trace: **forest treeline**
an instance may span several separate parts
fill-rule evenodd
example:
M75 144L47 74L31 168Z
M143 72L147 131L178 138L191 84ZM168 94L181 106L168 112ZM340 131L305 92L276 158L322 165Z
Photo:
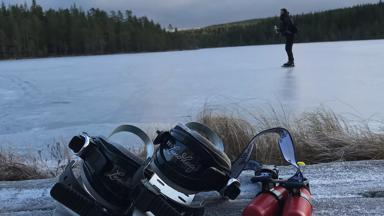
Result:
M1 4L0 13L0 59L32 57L99 54L158 51L215 47L281 43L283 39L273 31L273 26L279 24L279 18L275 17L211 26L198 29L178 31L177 30L170 31L163 28L157 23L145 17L136 17L130 10L108 12L98 9L92 9L85 11L76 6L66 9L53 9L45 10L33 0L31 6L25 5L9 5ZM374 39L384 38L384 3L358 5L353 7L299 15L295 15L292 17L299 30L296 41L303 42Z
M69 55L78 55L133 52L154 51L158 51L172 49L180 49L174 41L178 35L165 31L159 24L154 22L146 17L137 17L133 15L131 11L113 11L109 13L99 9L92 9L85 11L73 5L70 9L44 10L34 0L29 8L28 4L18 5L9 5L1 4L0 13L0 58L14 58Z

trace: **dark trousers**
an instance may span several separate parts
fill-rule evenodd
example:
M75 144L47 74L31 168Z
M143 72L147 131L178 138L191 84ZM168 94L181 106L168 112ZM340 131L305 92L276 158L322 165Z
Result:
M285 49L288 56L288 61L290 62L294 62L294 59L292 51L293 44L294 40L294 36L292 35L287 35L286 38Z

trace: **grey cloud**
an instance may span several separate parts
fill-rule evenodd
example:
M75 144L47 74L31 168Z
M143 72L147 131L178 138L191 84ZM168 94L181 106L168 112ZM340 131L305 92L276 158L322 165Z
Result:
M93 7L100 8L108 11L113 10L131 10L137 15L142 16L144 15L158 22L165 26L169 24L183 28L190 27L197 27L221 23L230 22L247 19L266 17L277 15L279 13L279 9L283 7L287 8L294 14L317 11L335 8L351 6L357 4L378 2L378 0L285 0L36 0L45 8L49 8L68 7L75 4L85 9ZM6 3L24 3L26 0L2 0ZM31 0L27 0L29 4Z

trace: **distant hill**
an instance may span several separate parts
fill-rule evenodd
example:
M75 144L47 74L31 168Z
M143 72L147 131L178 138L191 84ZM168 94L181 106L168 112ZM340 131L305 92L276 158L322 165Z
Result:
M313 13L294 15L292 17L299 30L299 33L296 38L296 42L309 42L328 41L351 40L380 39L384 38L384 3L380 2L375 4L366 4L345 8ZM179 43L186 45L184 48L200 48L211 47L234 46L281 43L283 40L281 36L274 33L273 26L279 24L279 17L268 17L270 18L254 19L214 25L192 30L181 31L177 32L184 41Z
M264 19L262 18L258 18L260 19L251 19L239 21L227 23L221 24L217 24L204 27L202 28L208 29L228 27L243 26L255 25L256 24L262 20Z

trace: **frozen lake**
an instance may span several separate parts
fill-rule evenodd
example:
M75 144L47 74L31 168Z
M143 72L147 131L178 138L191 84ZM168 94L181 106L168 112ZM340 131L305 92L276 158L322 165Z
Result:
M111 128L122 122L141 123L173 123L192 119L206 103L226 107L241 107L253 113L258 107L283 106L286 111L296 113L309 110L323 105L341 114L353 114L365 118L384 119L384 103L381 96L384 91L384 40L372 40L360 41L295 44L294 51L296 62L296 68L286 69L280 67L286 60L284 45L248 46L242 47L207 49L188 51L94 56L0 61L0 146L4 148L11 146L17 150L34 149L61 139L65 140L78 132L87 131L106 135Z

